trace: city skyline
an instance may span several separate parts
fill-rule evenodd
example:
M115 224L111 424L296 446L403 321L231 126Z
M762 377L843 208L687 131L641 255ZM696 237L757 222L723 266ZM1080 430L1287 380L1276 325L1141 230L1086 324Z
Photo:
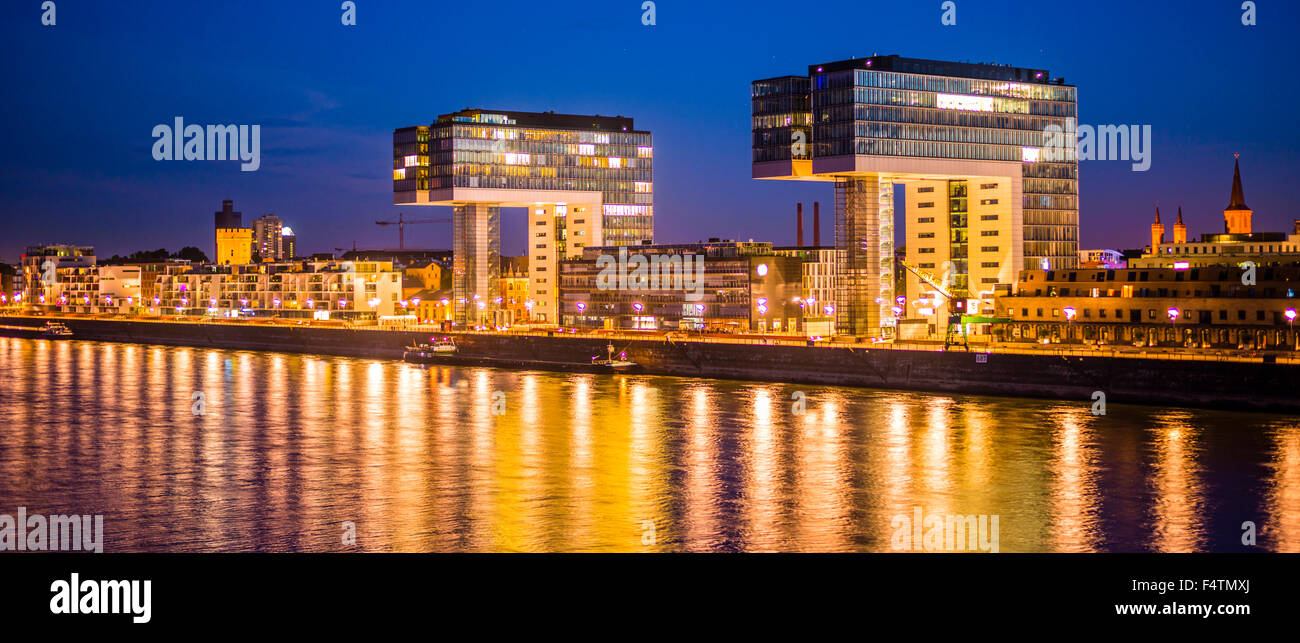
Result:
M1214 230L1224 204L1223 166L1239 152L1258 230L1288 230L1295 213L1286 207L1286 151L1296 143L1292 129L1275 134L1269 114L1294 101L1294 89L1269 82L1284 70L1286 38L1273 37L1294 21L1294 6L1268 7L1255 27L1242 27L1238 8L1206 2L1148 8L1108 2L1082 18L1062 8L1045 7L1023 17L998 3L961 3L957 26L940 26L937 6L874 8L837 4L843 23L791 15L781 25L818 38L789 38L770 28L773 4L745 9L659 5L657 25L641 25L637 5L578 4L564 10L507 2L526 30L579 26L594 34L581 44L563 44L544 59L455 45L470 34L452 33L437 54L452 69L480 69L432 88L409 79L401 62L371 51L416 29L425 6L361 7L357 26L342 30L335 12L236 4L224 8L156 7L137 12L66 1L56 28L10 21L2 29L22 59L39 61L17 69L17 83L28 88L9 105L11 121L24 123L12 140L2 183L8 206L0 236L0 261L15 263L26 244L60 242L93 244L104 257L148 248L205 245L213 203L232 198L253 218L272 212L298 223L300 255L346 247L392 247L391 232L372 224L405 208L391 204L391 130L469 101L475 107L635 116L639 127L656 132L656 241L672 243L719 237L793 243L792 212L795 201L830 203L834 196L815 187L754 182L749 175L749 81L797 71L806 62L885 54L1045 68L1079 89L1080 124L1151 124L1152 169L1135 173L1125 162L1087 161L1080 163L1080 248L1140 248L1156 201L1172 210L1181 201L1189 230ZM261 124L263 161L258 172L241 172L235 163L159 163L149 157L150 129L179 115L194 123ZM211 33L238 33L226 57L190 48L172 26L189 22ZM1001 31L1034 30L1040 24L1065 24L1054 51L988 37ZM123 20L177 53L163 60L121 41L123 30L107 28ZM411 247L452 247L449 225L420 229L408 241ZM523 225L503 225L502 254L524 254ZM93 51L116 47L127 62L97 75ZM463 22L475 16L467 7L439 10L440 19ZM91 127L66 127L89 103L96 106ZM502 213L506 221L524 222L523 209ZM66 189L69 175L81 176L84 189Z

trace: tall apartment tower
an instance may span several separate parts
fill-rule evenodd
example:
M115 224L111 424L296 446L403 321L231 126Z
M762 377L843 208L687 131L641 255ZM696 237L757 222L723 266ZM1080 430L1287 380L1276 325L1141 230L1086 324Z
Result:
M401 128L394 132L394 203L453 206L453 261L454 321L469 325L502 323L506 318L500 287L500 217L502 208L526 207L531 319L540 323L556 324L560 318L559 261L580 257L584 247L634 245L653 242L653 144L650 132L634 128L633 118L468 109L439 116L432 125Z
M267 214L254 220L252 225L253 235L253 248L262 261L280 261L289 258L283 241L285 226L280 218L272 214Z
M906 199L907 261L942 276L954 298L976 298L981 307L991 307L995 285L1014 283L1020 269L1071 269L1078 264L1077 148L1048 151L1044 128L1054 125L1072 134L1076 115L1076 88L1040 69L914 59L888 55L809 65L806 75L783 76L752 82L753 178L826 182L834 185L834 231L839 260L836 332L854 335L891 335L897 323L894 266L895 202ZM933 308L939 324L947 323L948 303L909 273L905 317ZM925 298L929 305L913 308Z

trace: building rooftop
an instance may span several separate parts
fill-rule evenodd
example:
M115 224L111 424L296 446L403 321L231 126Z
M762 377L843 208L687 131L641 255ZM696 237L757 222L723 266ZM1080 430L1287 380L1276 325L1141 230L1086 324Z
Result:
M436 124L465 123L475 123L505 125L513 125L553 129L623 132L636 132L632 118L619 116L560 114L554 111L542 112L529 112L502 110L490 110L475 108L467 108L460 111L439 115Z
M809 77L819 73L852 69L860 69L965 78L1012 81L1017 82L1065 85L1063 78L1051 79L1047 69L1024 68L994 63L966 63L901 57L897 55L874 55L869 57L823 63L809 66Z

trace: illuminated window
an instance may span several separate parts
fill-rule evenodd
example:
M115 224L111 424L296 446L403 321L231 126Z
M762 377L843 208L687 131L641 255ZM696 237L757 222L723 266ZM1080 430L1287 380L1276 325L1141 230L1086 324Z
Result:
M405 168L394 169L394 180L398 180L405 179Z
M417 165L418 161L418 155L409 155L404 157L404 163L405 167L411 167Z

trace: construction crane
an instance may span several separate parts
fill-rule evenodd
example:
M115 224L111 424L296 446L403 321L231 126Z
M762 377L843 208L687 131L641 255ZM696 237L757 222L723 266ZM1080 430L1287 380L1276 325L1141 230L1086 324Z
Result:
M399 250L404 250L404 226L410 224L422 224L441 223L452 222L451 218L405 220L402 213L399 213L399 218L395 221L375 221L376 224L382 226L397 225L399 230Z
M1011 321L1010 319L971 314L964 310L965 306L958 304L958 312L950 313L948 326L945 336L945 349L954 344L953 340L953 331L954 325L959 330L962 338L962 345L969 350L965 330L967 323L994 323ZM950 302L956 301L954 295L945 288L940 280L930 273L919 269L904 261L900 261L901 265L931 287Z
M950 302L956 301L954 295L944 287L941 281L929 272L916 268L907 262L900 260L900 264L906 269L914 274L922 281L930 286ZM964 316L963 312L950 312L946 330L944 347L945 349L954 344L953 339L954 324L961 333L962 339L962 345L969 349L966 341Z

